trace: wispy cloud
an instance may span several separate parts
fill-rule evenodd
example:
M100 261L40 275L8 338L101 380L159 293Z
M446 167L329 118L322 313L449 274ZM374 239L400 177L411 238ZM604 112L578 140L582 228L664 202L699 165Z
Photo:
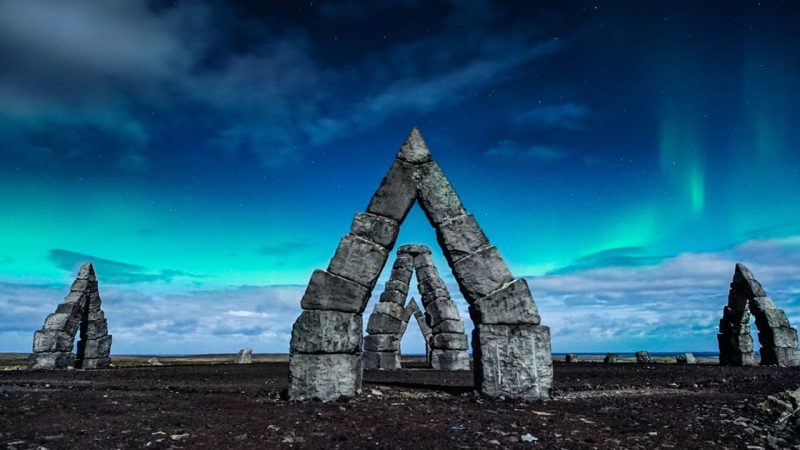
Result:
M196 275L177 270L167 269L153 270L140 266L61 249L51 249L48 258L55 266L65 271L74 272L85 262L92 262L104 282L123 284L153 282L157 281L170 282L177 277L190 278L196 278Z

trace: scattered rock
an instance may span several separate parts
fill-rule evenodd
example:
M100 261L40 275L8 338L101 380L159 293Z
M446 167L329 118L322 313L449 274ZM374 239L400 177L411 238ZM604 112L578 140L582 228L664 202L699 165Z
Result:
M528 443L538 441L538 439L534 436L528 433L520 436L520 442L524 442Z
M238 353L234 360L234 364L252 364L252 348L242 348Z

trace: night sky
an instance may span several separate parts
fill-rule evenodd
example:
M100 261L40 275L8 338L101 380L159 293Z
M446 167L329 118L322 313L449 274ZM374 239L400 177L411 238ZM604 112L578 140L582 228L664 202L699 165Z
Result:
M185 353L234 352L247 345L257 352L285 352L304 287L314 268L324 268L356 212L363 211L410 129L417 125L455 189L516 274L528 278L545 324L552 327L553 351L716 351L716 329L736 261L747 263L795 326L800 322L800 2L787 1L461 2L216 2L4 0L0 6L0 351L30 351L33 333L64 296L80 262L94 260L116 353ZM397 244L424 243L434 248L438 265L467 320L466 308L423 213L415 206L403 227ZM420 332L410 326L403 352L419 353L424 349Z

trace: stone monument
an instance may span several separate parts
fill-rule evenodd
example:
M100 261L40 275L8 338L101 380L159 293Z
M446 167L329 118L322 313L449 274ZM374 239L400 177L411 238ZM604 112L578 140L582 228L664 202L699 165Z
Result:
M361 315L397 237L399 227L414 203L418 202L436 232L437 238L463 296L470 305L470 315L475 325L473 340L475 386L486 396L531 400L548 398L552 379L552 366L549 328L540 324L540 317L525 279L515 279L496 247L492 246L472 215L466 211L455 191L432 156L417 128L411 131L365 211L356 215L348 235L342 238L327 269L314 271L301 302L303 312L294 324L290 352L290 378L289 397L296 400L316 398L325 401L358 395L361 385Z
M64 301L57 307L56 312L47 316L42 329L34 332L33 351L28 360L28 369L60 369L73 367L83 369L107 368L110 364L110 352L112 336L108 334L107 320L101 306L97 280L92 263L85 263L81 268ZM73 351L74 336L79 333L80 339L77 346L77 356Z

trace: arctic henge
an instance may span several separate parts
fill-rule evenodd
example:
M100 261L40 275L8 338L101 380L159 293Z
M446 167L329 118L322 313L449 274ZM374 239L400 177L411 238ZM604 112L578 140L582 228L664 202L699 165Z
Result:
M438 164L434 160L417 128L410 133L364 212L356 214L349 233L342 238L327 269L314 271L301 302L303 311L293 326L290 354L290 398L294 400L313 399L328 401L357 395L361 388L362 362L362 314L396 240L399 228L416 200L435 229L438 241L462 294L469 304L470 317L475 325L472 338L475 386L486 396L531 400L548 398L552 379L552 367L549 328L540 324L541 320L527 283L523 278L515 279L497 249L491 245L472 215L468 213ZM446 290L435 290L429 294L432 300L450 298Z

